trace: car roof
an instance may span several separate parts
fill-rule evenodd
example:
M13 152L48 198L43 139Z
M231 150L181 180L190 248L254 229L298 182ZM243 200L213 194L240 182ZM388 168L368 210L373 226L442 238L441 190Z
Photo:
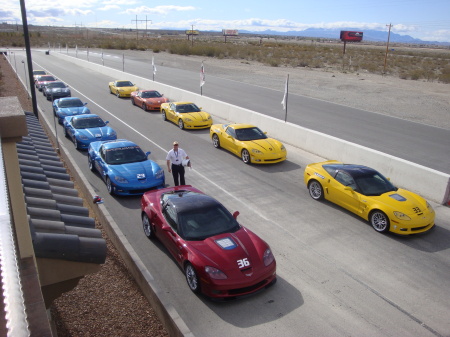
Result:
M236 129L252 128L256 127L255 125L247 124L241 124L237 123L235 124L224 124L224 126L228 126L233 128Z
M188 101L181 101L177 102L170 102L173 104L178 105L191 104L195 104L195 103Z
M354 164L350 164L334 163L332 164L326 164L322 165L332 169L337 171L338 170L346 172L352 176L353 177L358 177L362 176L373 175L374 173L378 173L375 169L362 165Z
M222 206L217 200L210 196L200 193L188 190L179 190L173 192L169 199L168 203L175 207L177 213L183 213L188 212L193 210L197 210L206 209L215 206Z
M138 146L138 145L131 141L124 139L118 139L114 140L108 141L103 142L102 146L107 149L117 148L124 147L133 147Z
M81 102L81 99L77 97L62 97L64 98L59 98L59 101L72 100L80 100Z

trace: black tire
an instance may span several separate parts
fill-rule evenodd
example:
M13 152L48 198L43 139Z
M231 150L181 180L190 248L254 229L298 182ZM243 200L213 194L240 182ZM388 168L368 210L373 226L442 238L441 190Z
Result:
M166 112L165 110L162 110L162 117L163 121L167 121Z
M308 188L310 196L315 200L323 200L324 198L324 191L322 185L316 180L311 180L308 184Z
M110 195L114 195L114 188L109 177L106 177L106 185L108 192Z
M246 164L250 164L251 160L250 159L250 155L247 149L243 149L241 153L241 157L242 161Z
M117 89L116 95L119 99L120 97L120 93Z
M143 102L142 107L143 110L147 112L148 110L146 105L145 102Z
M67 138L69 138L69 133L68 135L67 130L64 126L63 130L64 128L64 136Z
M195 270L191 263L187 263L185 269L185 275L187 283L192 292L196 293L200 293L200 286L199 279Z
M217 134L213 134L212 138L213 146L216 148L220 148L220 142L219 138Z
M375 210L371 212L369 216L369 220L372 226L377 232L382 233L388 232L390 227L390 223L389 219L385 213L379 210Z
M178 126L182 131L184 128L184 123L182 119L180 118L178 121Z
M92 160L91 159L88 153L88 165L89 169L93 172L95 171L95 167Z
M148 239L152 239L155 237L153 227L151 222L146 213L145 212L142 216L142 221L143 229L144 233Z
M80 147L77 140L75 136L73 138L73 143L76 149L80 149Z
M134 106L136 106L136 104L133 97L131 97L131 104Z

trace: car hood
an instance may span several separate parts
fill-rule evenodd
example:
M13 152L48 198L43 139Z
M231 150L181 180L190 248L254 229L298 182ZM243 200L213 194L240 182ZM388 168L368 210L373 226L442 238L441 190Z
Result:
M400 189L396 191L385 193L379 196L369 196L372 200L385 205L390 208L394 211L399 211L409 216L412 216L424 212L429 213L427 206L426 200L420 196L410 191L398 188Z
M143 100L148 103L165 103L167 101L165 97L155 97L153 98L144 98Z
M202 241L189 241L190 247L204 260L206 264L217 268L223 271L239 269L237 261L239 260L246 259L251 264L245 267L256 267L261 265L262 261L262 252L258 252L258 245L256 241L258 241L260 247L266 248L266 243L254 235L249 235L248 231L244 228L242 228L234 233L228 233L222 234L208 238Z
M82 107L74 107L62 108L58 108L58 110L65 113L69 113L74 115L76 114L80 114L87 109L85 106L80 106Z
M135 87L119 87L116 89L120 89L118 90L129 93L136 91L139 88Z
M269 138L265 138L267 139L263 139L248 141L243 142L245 143L252 148L260 151L264 153L271 153L280 151L282 147L282 143L277 140Z
M209 113L202 111L199 112L180 113L179 114L179 115L185 118L187 117L195 121L199 121L206 120L210 117Z
M68 91L71 89L67 88L46 88L46 91L57 92L64 91Z
M112 128L108 127L109 126L105 126L103 127L90 128L82 129L76 129L76 133L80 135L83 135L89 138L100 138L104 136L108 135L112 133Z
M119 175L127 179L127 180L136 181L143 179L152 179L156 173L160 168L157 164L149 160L141 162L130 163L118 165L110 165L109 168L114 174Z

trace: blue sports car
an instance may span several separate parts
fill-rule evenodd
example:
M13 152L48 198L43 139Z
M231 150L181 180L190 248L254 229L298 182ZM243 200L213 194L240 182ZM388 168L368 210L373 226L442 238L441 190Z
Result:
M99 141L90 143L88 150L88 164L91 171L98 171L101 177L105 182L109 193L119 195L140 195L153 188L160 188L165 187L165 177L163 169L155 162L148 159L150 152L144 153L140 147L133 142L123 139L108 141Z
M54 114L58 119L59 124L63 125L63 121L65 117L83 114L91 114L90 110L86 106L87 103L83 103L79 98L73 97L65 97L67 98L62 98L54 100L52 105Z
M63 123L65 136L71 139L77 149L87 149L90 143L96 141L100 141L113 140L117 139L117 133L110 127L106 125L110 122L104 121L97 115L92 114L85 114L81 115L71 116L64 118Z

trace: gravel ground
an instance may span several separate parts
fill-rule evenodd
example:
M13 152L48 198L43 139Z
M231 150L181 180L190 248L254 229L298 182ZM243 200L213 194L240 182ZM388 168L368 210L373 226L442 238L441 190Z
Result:
M267 87L280 91L280 103L282 98L286 77L289 73L289 94L302 95L364 110L371 111L443 128L450 129L450 85L435 82L413 81L362 73L343 73L337 70L320 69L269 67L257 63L240 60L206 59L202 57L173 55L166 53L153 54L146 52L126 51L125 54L150 60L154 56L156 65L200 71L200 63L204 60L206 76L215 76ZM162 327L151 307L137 288L111 244L109 242L107 261L99 273L85 277L73 291L65 294L55 302L52 310L58 330L59 336L167 336L167 332ZM2 87L1 96L17 95L20 90L18 86ZM4 77L13 78L13 71L2 58L0 65ZM30 101L22 91L19 98L24 109L31 111Z

